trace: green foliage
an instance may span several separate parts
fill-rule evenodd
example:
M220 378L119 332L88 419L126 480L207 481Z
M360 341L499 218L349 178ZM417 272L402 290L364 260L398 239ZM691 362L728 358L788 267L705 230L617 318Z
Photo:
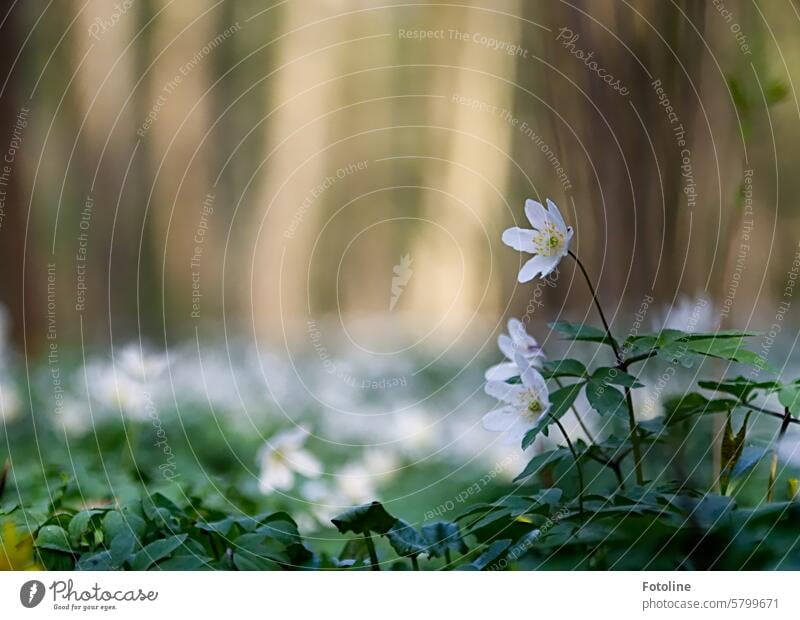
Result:
M538 435L542 432L546 432L547 427L555 421L560 419L570 408L579 394L583 387L584 382L578 382L565 387L561 388L550 394L550 400L551 406L548 413L540 417L535 426L529 431L525 435L522 442L522 448L525 449L531 445Z

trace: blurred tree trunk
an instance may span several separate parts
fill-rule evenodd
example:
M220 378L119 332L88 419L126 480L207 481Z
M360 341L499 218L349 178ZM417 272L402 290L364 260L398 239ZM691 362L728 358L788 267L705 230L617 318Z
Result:
M329 157L327 150L330 120L324 114L337 108L338 87L335 82L323 84L337 75L336 50L319 50L338 41L335 22L303 28L305 24L331 15L333 7L330 3L317 3L312 13L306 3L290 2L269 14L269 20L282 20L281 31L289 33L277 42L276 71L262 86L268 91L267 121L263 125L266 158L259 170L255 184L255 207L247 215L251 220L248 240L240 256L242 265L241 282L242 307L248 309L246 321L261 336L277 336L286 328L304 321L307 311L307 285L310 266L311 248L323 220L320 212L328 197L312 198L306 208L303 201L334 171L328 169ZM248 27L259 28L259 22L255 21Z
M26 141L31 137L25 135L26 127L20 127L22 122L31 123L30 102L24 92L20 75L25 65L19 62L11 69L19 54L21 42L21 13L26 7L11 0L1 0L0 14L5 19L0 34L0 79L6 84L0 96L0 116L2 120L0 169L7 165L3 186L2 206L0 213L0 302L8 312L10 335L13 346L34 354L40 347L44 334L41 324L42 292L41 281L36 278L39 261L35 244L26 255L26 240L29 234L26 222L29 196L24 186L26 179L23 154L27 152ZM5 161L16 130L21 137L21 147L13 157L13 163L9 164ZM6 335L0 333L0 340Z
M450 41L447 49L455 49L456 58L444 58L443 66L434 68L436 92L441 98L431 100L430 116L437 126L450 127L450 131L433 129L441 146L435 149L443 160L423 162L423 187L432 189L424 192L422 217L436 225L421 225L411 256L434 255L429 268L416 270L410 291L412 306L426 316L442 319L442 337L459 335L480 314L495 316L503 311L501 278L486 256L496 254L497 240L503 223L520 214L519 206L508 199L508 186L515 129L504 113L513 110L517 65L528 61L499 50L492 51L474 41ZM520 20L488 14L483 10L466 8L441 15L441 28L486 35L512 46L520 43ZM519 2L503 4L503 11L519 14Z

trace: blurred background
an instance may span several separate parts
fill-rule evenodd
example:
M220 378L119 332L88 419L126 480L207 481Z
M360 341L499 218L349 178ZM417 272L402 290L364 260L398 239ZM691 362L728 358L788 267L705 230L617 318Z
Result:
M0 302L4 308L5 420L15 411L62 415L73 433L93 427L92 401L118 409L147 407L136 390L122 395L115 369L112 382L102 364L163 379L160 410L246 411L243 434L254 434L246 457L230 446L208 453L205 466L253 466L253 447L276 420L313 409L334 414L321 436L342 451L351 443L342 428L369 435L359 416L397 414L388 437L360 437L358 445L412 440L408 459L425 460L474 429L491 403L481 392L483 367L500 359L494 342L509 316L522 316L550 352L561 348L546 323L563 318L596 322L587 289L569 260L548 281L519 285L515 279L524 257L499 242L504 228L524 224L524 199L552 197L576 230L573 249L583 258L616 329L680 326L778 329L764 352L779 369L790 358L797 332L789 286L800 245L795 157L800 147L800 108L793 83L800 70L800 10L794 1L463 1L456 4L395 1L91 0L8 2L0 13L2 135L0 139ZM481 437L460 452L472 456L495 440ZM192 457L199 440L176 422ZM282 413L263 421L268 400ZM470 417L458 412L472 402Z
M331 319L357 346L376 347L374 329L386 337L406 330L436 346L468 334L479 339L496 328L498 318L525 312L531 289L514 283L521 256L500 245L500 232L521 219L525 197L553 197L577 229L575 247L597 279L606 303L638 306L644 294L668 308L679 294L708 296L722 318L748 323L761 311L771 316L798 248L794 155L800 143L792 76L798 71L797 8L790 2L464 2L457 6L332 0L316 2L80 1L6 3L2 15L4 145L10 145L0 232L2 294L16 348L44 352L51 310L61 340L84 338L86 345L139 336L158 342L235 332L279 343L294 336L310 346L307 321ZM588 295L566 264L567 283L541 291L553 313L584 313ZM411 275L392 311L390 334L375 325L389 315L393 269L407 256ZM749 211L741 198L746 169L752 171ZM727 314L723 303L736 273L738 290ZM747 253L736 269L743 233L749 231Z

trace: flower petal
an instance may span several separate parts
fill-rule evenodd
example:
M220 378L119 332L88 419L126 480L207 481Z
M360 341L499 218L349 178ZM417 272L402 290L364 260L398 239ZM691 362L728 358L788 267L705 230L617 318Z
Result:
M541 348L533 337L528 334L524 325L519 319L511 318L508 322L508 328L511 339L513 342L514 353L518 352L527 357L543 355ZM508 359L514 359L511 355Z
M535 423L529 419L523 416L519 416L515 422L506 432L506 436L503 442L506 445L520 445L527 432L534 427Z
M502 237L502 242L516 250L529 253L535 253L535 247L533 241L534 236L536 232L532 230L515 227L504 230Z
M523 283L528 282L540 274L543 277L549 274L553 270L560 260L559 256L553 257L535 255L524 264L518 275L518 282Z
M563 218L558 208L554 202L548 198L546 201L547 203L549 220L550 219L562 233L566 234L567 230L567 227Z
M521 397L526 391L525 387L519 384L511 384L501 381L487 381L486 385L484 389L486 394L509 404L520 404L522 401Z
M261 471L259 481L259 488L262 493L268 493L273 490L288 490L292 485L294 480L294 476L291 470L284 464L273 459L271 459Z
M553 256L548 257L548 263L543 269L541 273L541 277L544 278L550 275L555 269L559 263L562 257L566 255L566 248L561 253Z
M528 219L534 228L538 230L543 230L548 222L548 213L542 204L531 199L527 199L525 202L525 212Z
M509 360L513 360L516 352L514 346L513 340L509 335L505 334L500 334L497 341L498 347L505 357Z
M306 450L299 450L288 455L287 456L289 463L297 472L309 477L317 477L322 473L323 469L322 465L316 457Z
M482 419L482 425L485 430L492 432L505 432L512 428L520 417L518 411L511 407L503 407L491 411L484 415Z
M513 362L502 362L487 369L484 376L487 381L498 381L505 382L506 380L519 375L519 371L517 365Z

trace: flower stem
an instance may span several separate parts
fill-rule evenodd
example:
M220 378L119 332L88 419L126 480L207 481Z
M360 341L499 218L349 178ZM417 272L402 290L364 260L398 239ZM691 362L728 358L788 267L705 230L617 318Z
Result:
M777 470L778 460L777 453L773 452L770 469L767 490L767 501L771 502L773 498L773 493L777 475ZM793 420L791 416L789 408L785 407L784 413L778 436L778 442L783 437L787 430L789 425Z
M380 571L379 561L377 555L373 539L368 531L363 534L368 550L370 558L371 570L376 571Z
M410 556L411 561L412 565L414 571L418 571L420 570L418 561L417 556Z
M583 497L585 490L583 471L576 451L566 431L560 421L555 417L551 415L551 417L561 432L573 457L578 474L579 484L579 511L582 519L584 515Z
M583 264L577 256L570 249L568 252L580 269L583 275L591 294L595 306L605 329L608 341L614 352L615 357L618 363L623 363L622 355L619 347L611 332L610 327L606 319L598 298L596 292L595 288Z
M588 440L593 444L596 444L597 442L586 426L576 408L573 404L570 408L574 414L577 420L579 425L586 435ZM560 379L556 377L555 381L559 388L563 388L564 386Z
M449 548L445 550L445 567L449 569L452 562L451 553Z
M628 365L616 340L613 336L600 303L594 286L583 264L575 253L569 250L569 254L577 264L584 277L592 297L595 306L605 329L608 343L612 348L619 367L625 372ZM644 481L642 470L640 438L636 424L634 410L630 388L626 387L624 389L626 402L628 410L628 419L631 441L633 449L634 466L637 484L642 485Z

